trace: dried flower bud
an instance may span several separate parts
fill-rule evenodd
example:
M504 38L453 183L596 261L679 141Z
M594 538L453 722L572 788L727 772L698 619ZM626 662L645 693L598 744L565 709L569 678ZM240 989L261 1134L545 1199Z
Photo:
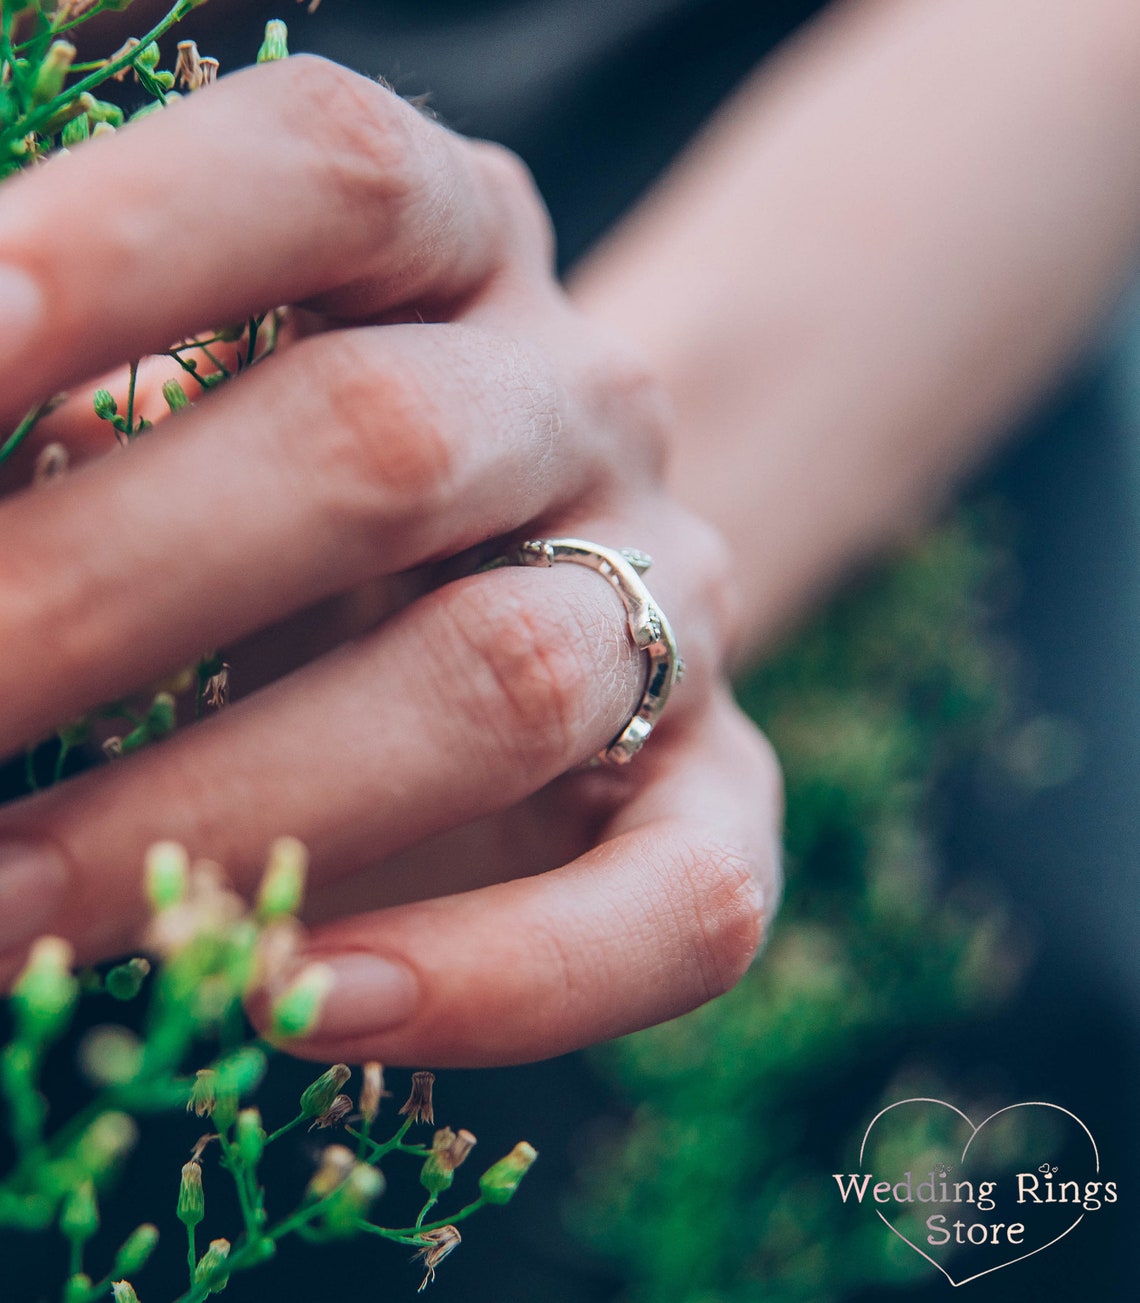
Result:
M21 1037L32 1044L43 1044L50 1042L63 1032L69 1022L78 994L78 983L71 970L74 952L70 944L59 937L42 937L33 944L27 963L12 989L11 1000Z
M288 1039L305 1035L314 1030L318 1023L323 1003L335 984L333 972L327 965L315 963L306 966L286 991L274 1002L271 1011L271 1033L275 1038Z
M57 441L44 446L36 457L33 470L33 483L38 485L47 483L57 478L67 470L69 463L69 455L65 446Z
M306 1190L306 1199L311 1202L325 1198L338 1188L351 1174L357 1165L357 1161L352 1151L343 1145L334 1144L328 1146L322 1151L320 1163Z
M220 66L219 60L213 57L205 56L200 59L199 68L199 88L212 84L216 81Z
M384 1095L383 1068L379 1062L371 1061L364 1064L362 1070L363 1082L360 1094L359 1107L366 1126L371 1126L379 1112L381 1101Z
M201 1166L197 1160L191 1160L182 1166L177 1208L177 1217L187 1227L196 1227L204 1219L204 1195Z
M67 1239L73 1242L84 1243L96 1234L100 1224L97 1200L93 1183L89 1179L81 1181L70 1190L63 1203L59 1222L60 1230Z
M112 1293L113 1303L139 1303L138 1297L131 1283L125 1279L112 1283Z
M286 24L279 20L271 20L266 25L263 43L257 55L256 63L262 63L281 60L289 57L288 42L288 30Z
M152 969L148 960L142 957L135 957L125 963L116 966L107 973L105 981L107 992L114 998L121 1001L131 1000L138 995L146 978Z
M115 1274L127 1275L141 1270L151 1256L159 1241L159 1230L151 1223L141 1225L134 1230L121 1247L116 1255L113 1270Z
M164 382L162 386L162 394L171 412L176 412L188 408L191 404L188 395L180 382L173 378Z
M83 1072L93 1084L101 1086L121 1086L133 1081L142 1064L144 1051L138 1037L126 1028L118 1026L102 1026L91 1029L83 1038L78 1049L78 1059Z
M235 1145L242 1162L250 1169L255 1168L261 1159L267 1138L259 1111L255 1108L246 1108L239 1113L235 1126Z
M328 1110L312 1123L309 1130L318 1129L327 1129L339 1125L352 1112L353 1103L349 1095L339 1094L333 1101Z
M479 1183L481 1192L486 1201L493 1204L506 1204L516 1191L523 1177L537 1157L537 1151L526 1142L519 1142L508 1155L498 1161L481 1176Z
M195 1282L199 1285L208 1285L208 1293L220 1293L228 1283L229 1274L226 1266L231 1247L230 1241L224 1238L212 1240L207 1251L200 1259L195 1270Z
M426 1274L417 1292L423 1292L429 1282L434 1281L436 1268L461 1242L461 1235L453 1224L433 1230L420 1233L417 1238L423 1245L414 1256L419 1258L426 1267Z
M149 900L156 911L162 911L182 903L186 899L189 877L189 856L185 848L177 842L163 841L154 844L147 850L145 858L146 887Z
M208 1146L213 1140L220 1139L216 1133L205 1133L196 1141L191 1153L191 1161L200 1161Z
M106 739L103 743L101 748L107 759L112 760L119 758L122 754L122 738L118 736L113 736Z
M411 1091L408 1099L399 1111L400 1114L409 1116L416 1122L434 1123L434 1114L432 1093L435 1077L430 1071L418 1071L413 1074Z
M115 128L108 123L104 122L98 122L92 127L91 134L91 139L96 139L102 136L108 136L115 133Z
M174 72L175 81L180 81L185 88L191 90L196 89L199 84L198 80L200 64L200 56L196 43L192 40L185 40L177 43L177 56Z
M205 678L201 685L200 694L211 708L220 709L227 704L229 696L229 675L230 667L228 663L221 662L219 669Z
M296 837L280 837L275 840L270 848L267 864L261 885L257 905L257 918L267 923L280 917L295 915L302 902L309 861L308 849Z
M186 1108L188 1112L193 1111L198 1117L211 1116L217 1102L217 1073L212 1069L196 1070L195 1080L191 1088Z
M327 1113L351 1075L351 1071L346 1064L337 1064L332 1066L306 1088L300 1099L301 1112L306 1118L317 1119Z
M140 45L139 39L135 37L129 37L124 44L109 57L108 63L116 63L122 58L132 54ZM121 83L133 70L133 65L128 65L113 75L113 79Z

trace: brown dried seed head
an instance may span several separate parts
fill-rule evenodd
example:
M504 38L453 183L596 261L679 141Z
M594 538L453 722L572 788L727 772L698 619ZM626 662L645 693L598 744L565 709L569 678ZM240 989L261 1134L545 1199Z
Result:
M362 1069L363 1081L360 1097L359 1108L366 1124L370 1126L379 1112L381 1101L384 1095L383 1066L378 1062L372 1061L364 1064Z
M413 1074L411 1091L408 1099L399 1111L401 1115L408 1115L416 1122L434 1123L434 1112L432 1094L435 1077L430 1071L418 1071Z
M453 1224L430 1231L425 1231L417 1237L421 1242L422 1246L414 1256L422 1261L427 1270L418 1292L422 1292L430 1281L434 1281L436 1268L461 1242L461 1235Z
M326 1112L316 1118L309 1129L328 1129L341 1123L352 1112L353 1102L348 1095L340 1094L335 1097Z

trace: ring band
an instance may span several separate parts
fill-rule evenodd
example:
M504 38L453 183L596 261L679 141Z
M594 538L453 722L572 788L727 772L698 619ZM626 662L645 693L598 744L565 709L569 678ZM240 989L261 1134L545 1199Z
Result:
M640 577L653 565L650 555L633 548L612 549L577 538L531 539L511 552L484 565L481 569L491 569L510 564L546 568L561 562L583 565L599 573L618 593L627 611L629 630L635 646L648 657L648 670L641 700L626 725L615 738L587 763L626 765L641 749L661 715L674 685L680 681L685 670L669 623Z

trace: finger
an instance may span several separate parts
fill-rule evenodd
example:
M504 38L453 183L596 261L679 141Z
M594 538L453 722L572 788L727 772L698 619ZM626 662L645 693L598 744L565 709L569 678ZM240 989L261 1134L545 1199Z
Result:
M5 183L0 215L0 363L5 375L4 413L20 415L36 399L125 360L162 350L173 340L285 303L308 302L356 321L416 307L427 317L441 315L474 293L503 264L548 266L548 240L536 201L520 221L517 178L504 193L505 151L472 145L438 126L379 85L319 58L301 56L241 72L109 138L93 141L45 167ZM210 161L185 180L170 161L200 158L206 149ZM113 202L92 204L92 196L113 196Z
M652 775L642 775L641 795L613 822L610 838L563 869L466 893L397 907L329 925L312 936L308 956L329 965L336 980L313 1038L290 1049L306 1057L446 1066L489 1066L549 1057L679 1015L729 988L746 971L778 899L777 827L780 816L779 781L769 750L726 696L694 726L674 731L655 755Z
M0 845L16 841L20 855L0 853L0 896L7 896L7 948L46 926L73 939L88 958L130 945L143 915L139 866L145 846L158 837L173 837L225 865L241 886L256 874L270 839L288 830L311 846L315 884L377 862L446 828L513 805L612 740L630 717L641 693L644 668L629 635L626 610L609 583L584 567L563 564L547 570L508 568L454 582L418 601L376 631L159 746L64 785L3 812ZM706 575L672 568L664 560L658 590L683 628L709 626L700 590ZM678 695L699 698L716 651L694 633L686 649L694 666ZM5 887L5 868L18 885ZM28 899L14 895L21 881Z
M466 326L393 326L317 335L257 368L246 378L133 444L124 455L96 462L36 493L9 498L0 514L0 694L8 705L0 721L0 749L11 748L104 701L124 694L198 657L335 592L463 549L509 530L583 490L610 454L591 420L569 409L545 359L526 347Z

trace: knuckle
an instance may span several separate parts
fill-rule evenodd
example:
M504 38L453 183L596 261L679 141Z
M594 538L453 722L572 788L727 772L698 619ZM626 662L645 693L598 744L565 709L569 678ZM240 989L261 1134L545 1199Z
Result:
M486 192L496 198L504 218L505 243L508 248L522 237L530 246L539 248L546 261L553 257L553 231L549 213L530 169L516 153L501 144L487 141L469 141L470 146Z
M707 843L690 849L681 855L681 872L685 875L694 914L690 929L705 1000L713 998L734 987L747 970L763 941L772 903L760 884L760 865L757 858L736 847L717 843Z
M620 434L620 453L623 464L627 464L631 450L638 454L657 479L663 473L670 439L674 426L674 411L665 385L642 352L624 340L607 334L598 339L593 355L594 360L584 379L584 388L590 399L593 418L602 429Z
M410 188L410 164L416 147L412 120L399 97L373 81L327 59L311 54L299 54L274 65L286 126L312 148L321 177L355 206L405 196Z
M496 598L489 601L484 584L471 583L455 593L456 604L450 613L452 629L463 642L460 651L473 689L466 698L476 736L488 739L497 757L506 756L511 763L539 767L562 762L572 747L577 704L586 692L586 672L577 640L540 616L521 593L509 591L505 583Z
M394 520L445 510L451 499L451 491L459 475L459 449L449 434L442 410L411 367L392 368L381 364L366 343L368 336L343 331L333 348L320 348L320 369L313 372L323 377L323 432L308 456L316 455L324 483L330 486L336 513L356 517L366 529L379 523L386 531Z

